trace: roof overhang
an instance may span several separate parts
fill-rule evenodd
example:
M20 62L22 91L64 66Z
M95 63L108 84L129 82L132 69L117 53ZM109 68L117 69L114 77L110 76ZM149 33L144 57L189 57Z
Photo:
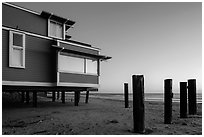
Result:
M61 51L71 53L80 55L87 56L91 57L96 58L102 61L107 60L113 58L108 56L95 54L81 52L79 51L71 50L67 48L62 46L52 45L52 47L56 48Z
M55 14L44 11L42 11L40 15L45 18L57 21L66 25L67 25L66 29L67 29L76 23L75 22L75 21L70 20L56 15Z

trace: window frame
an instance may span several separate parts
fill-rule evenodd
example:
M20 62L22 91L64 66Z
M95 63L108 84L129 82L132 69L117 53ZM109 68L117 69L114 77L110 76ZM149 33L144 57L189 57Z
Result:
M9 67L18 68L25 68L25 34L20 32L15 31L11 31L10 29L9 34ZM13 57L13 53L14 55L13 51L14 47L16 49L22 50L22 65L18 65L14 64L13 59L12 61ZM13 38L14 34L21 35L22 35L22 48L21 46L17 46L13 44L14 39Z
M56 20L48 19L48 37L56 38L59 39L64 40L65 38L65 24L57 21ZM55 22L56 24L60 24L62 27L62 37L53 36L50 34L51 32L50 28L51 24L50 22Z
M99 75L99 70L98 72L99 67L98 69L99 65L98 64L99 63L98 59L94 59L96 62L97 63L96 65L97 69L96 67L96 73L90 72L88 72L89 68L88 70L88 62L87 64L88 61L86 60L93 60L90 58L86 58L84 59L85 61L85 65L84 63L85 71L84 70L85 74L94 75L100 76Z
M87 62L88 58L90 60L93 58L84 56L73 54L75 55L71 54L62 54L64 53L60 54L60 51L58 54L58 65L59 65L60 59L59 61L60 57L59 56L66 56L76 58L80 58L84 60L83 65L83 70L84 68L83 72L73 71L66 70L62 69L60 69L60 66L58 66L58 72L68 73L79 74L86 75L90 75L99 76L99 61L100 60L96 59L97 63L96 67L97 71L98 72L94 73L87 72Z

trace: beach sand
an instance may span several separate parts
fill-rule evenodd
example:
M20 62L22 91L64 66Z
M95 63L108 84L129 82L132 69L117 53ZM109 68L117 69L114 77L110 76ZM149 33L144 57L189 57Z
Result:
M82 96L80 100L79 106L74 106L73 100L68 99L65 104L62 104L60 100L56 100L56 102L52 102L50 98L38 97L38 108L32 108L32 102L28 105L18 102L14 102L10 103L3 101L2 112L2 134L10 134L21 135L19 134L30 135L38 134L45 135L54 135L58 134L75 135L133 135L138 133L133 133L133 121L132 102L130 102L130 108L124 108L124 102L115 100L105 99L89 98L89 104L84 104L85 100ZM198 104L198 111L197 115L193 115L186 118L181 119L179 116L179 103L173 103L173 113L172 124L164 124L163 119L164 106L162 102L145 102L145 124L146 134L161 135L178 135L180 134L185 135L202 134L202 104Z

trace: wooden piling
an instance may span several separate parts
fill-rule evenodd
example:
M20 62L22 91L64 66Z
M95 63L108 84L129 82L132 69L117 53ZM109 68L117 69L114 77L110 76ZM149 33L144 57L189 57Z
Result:
M88 103L89 95L89 91L87 89L86 94L86 98L85 103Z
M25 99L25 92L23 90L21 93L21 102L24 103Z
M128 108L129 106L128 93L128 83L124 83L124 94L125 104L125 108Z
M65 102L65 91L61 91L61 98L63 105Z
M167 124L171 124L172 120L172 100L173 96L172 89L172 79L165 79L164 82L164 123Z
M188 100L189 114L191 115L195 115L197 112L197 107L196 92L196 79L189 79L188 82Z
M37 91L33 91L33 107L37 107Z
M60 93L61 92L57 91L57 99L59 99Z
M180 118L187 118L187 82L180 82Z
M26 91L26 104L29 104L29 99L30 101L29 96L29 91Z
M143 75L134 75L132 76L133 90L133 119L134 129L133 129L135 133L144 133L145 131L145 127L144 122L145 118L144 111L145 113L144 106L144 79Z
M79 106L78 105L80 98L80 91L75 91L75 106Z
M52 102L55 102L56 95L55 91L52 91Z

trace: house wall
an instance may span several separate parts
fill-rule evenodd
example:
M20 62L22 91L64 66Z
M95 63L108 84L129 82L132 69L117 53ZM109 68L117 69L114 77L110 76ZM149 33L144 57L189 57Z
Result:
M41 35L46 36L47 36L48 30L48 26L47 19L41 17L41 16L27 12L23 10L13 7L3 4L2 5L2 25L8 27L25 31L30 32Z
M99 84L98 76L90 75L79 74L65 73L60 72L59 76L60 76L59 82L63 82L67 83L65 82L74 83L82 83L95 84Z
M5 30L2 30L2 80L5 81L19 81L40 82L56 82L57 78L56 73L56 52L51 46L53 41L49 40L35 37L27 35L26 34L25 47L25 69L19 68L13 68L9 67L9 31Z
M99 84L99 78L97 75L77 74L69 73L65 73L59 72L59 77L57 80L57 54L56 48L52 47L53 44L56 44L53 40L41 37L34 36L26 34L25 39L25 68L15 68L9 67L9 29L2 29L2 81L6 81L29 82L41 82L54 83L59 82L66 83L70 83ZM47 19L42 18L41 16L24 11L17 8L2 4L2 26L9 28L11 28L28 32L45 36L47 36L48 26ZM97 55L99 54L99 51L88 48L84 48L82 47L60 42L60 46L61 45L71 50L86 53Z

